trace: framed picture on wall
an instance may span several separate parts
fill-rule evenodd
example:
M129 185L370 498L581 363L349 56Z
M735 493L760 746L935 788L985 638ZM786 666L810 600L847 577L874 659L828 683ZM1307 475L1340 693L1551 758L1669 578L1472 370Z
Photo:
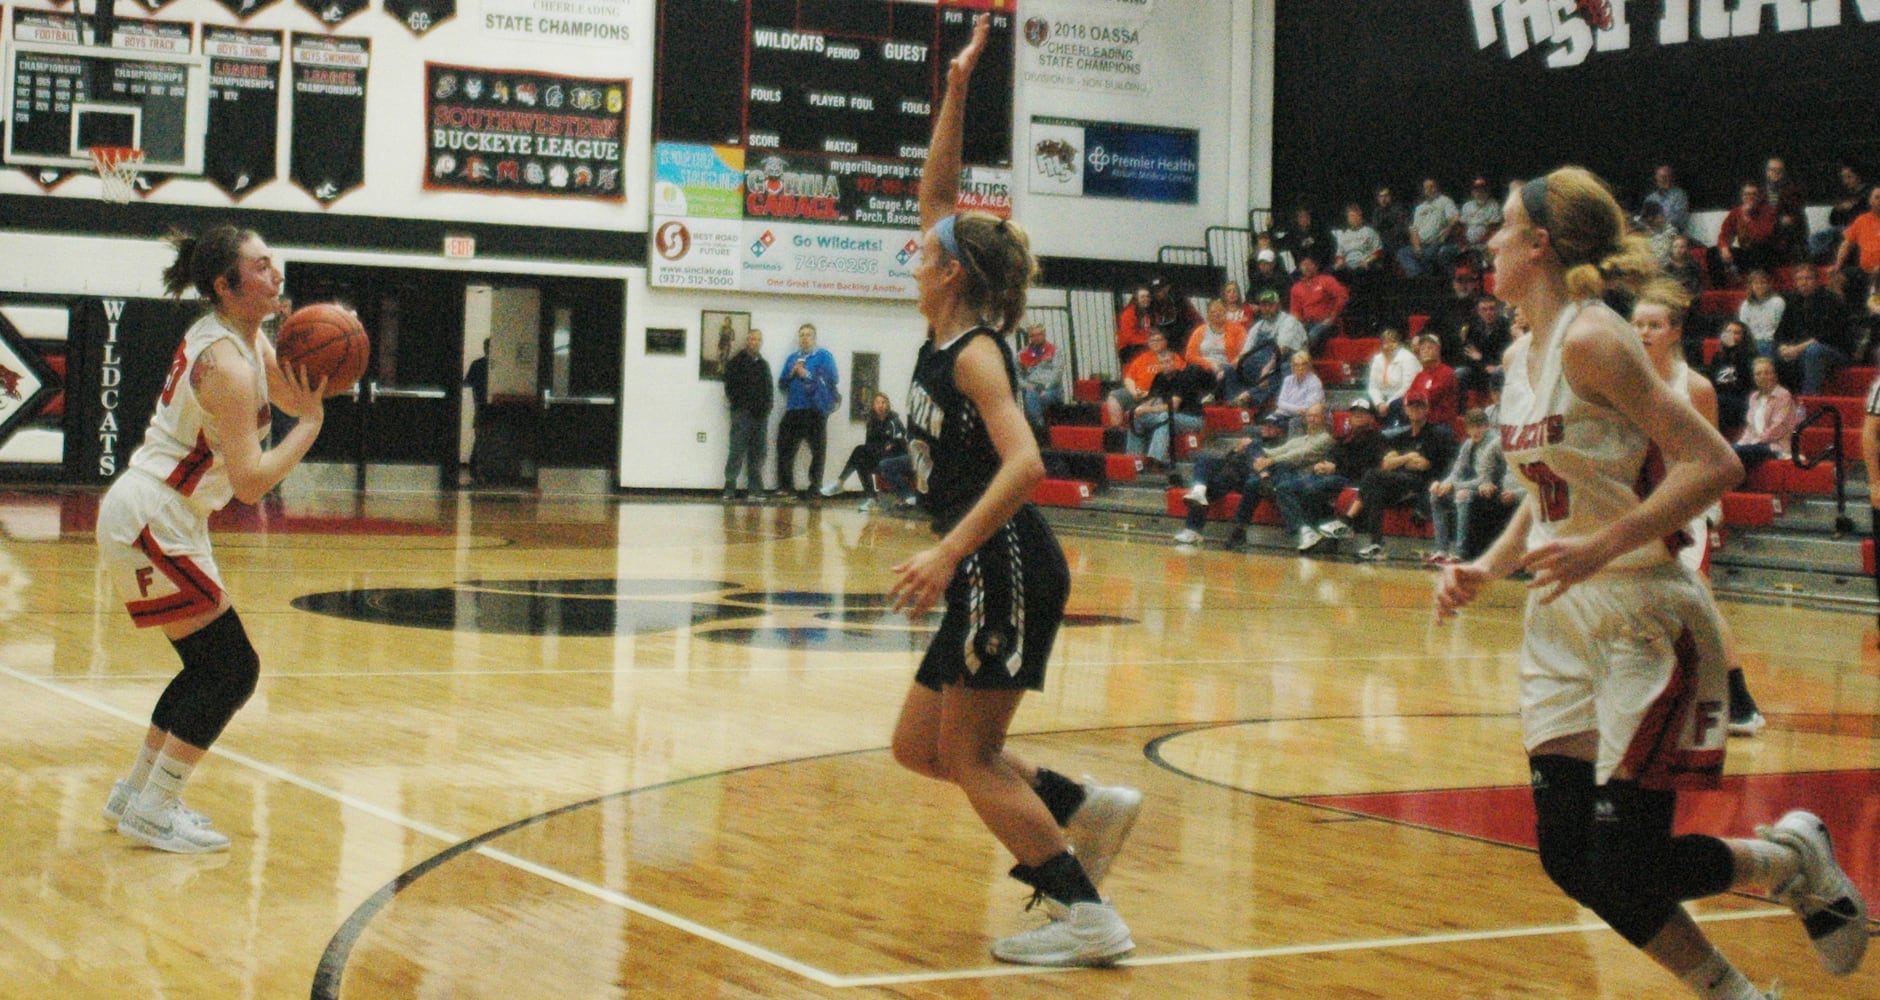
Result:
M645 353L649 355L683 355L686 351L686 331L682 328L647 328L646 333Z
M701 348L699 376L701 380L723 380L725 365L729 358L744 347L750 328L750 313L704 310L701 319Z
M848 399L849 419L853 422L865 422L869 416L873 398L879 388L879 353L852 353L851 358L851 381Z

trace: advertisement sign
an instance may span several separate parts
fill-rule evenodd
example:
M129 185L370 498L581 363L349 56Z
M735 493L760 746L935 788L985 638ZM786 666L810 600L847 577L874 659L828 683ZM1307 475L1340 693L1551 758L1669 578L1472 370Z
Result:
M728 219L741 219L745 182L744 167L745 151L739 147L678 144L661 144L655 149L653 212L659 216Z
M424 187L493 193L583 197L621 202L629 81L622 79L586 79L542 73L465 67L427 63L426 116L428 142Z
M1199 134L1197 130L1052 118L1032 119L1030 192L1041 194L1100 197L1152 202L1198 204L1199 168Z

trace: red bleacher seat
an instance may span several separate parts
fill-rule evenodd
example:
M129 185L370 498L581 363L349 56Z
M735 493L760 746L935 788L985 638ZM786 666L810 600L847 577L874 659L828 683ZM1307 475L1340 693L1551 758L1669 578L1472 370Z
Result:
M1742 289L1714 289L1700 293L1695 311L1700 315L1727 317L1734 317L1748 293Z
M1434 535L1433 526L1414 517L1410 509L1394 508L1385 512L1381 525L1385 536L1420 538L1430 538ZM1358 497L1358 489L1351 487L1346 487L1335 502L1334 507L1341 515L1347 513ZM1367 544L1369 540L1359 539L1359 544Z
M1817 455L1824 451L1829 443L1833 428L1823 425L1808 427L1801 435L1801 445L1805 456ZM1860 440L1862 429L1857 427L1843 427L1841 445L1842 453L1849 462L1858 460L1861 455L1861 445Z
M1873 537L1863 540L1861 549L1863 572L1870 576L1876 575L1876 562L1875 541Z
M1314 361L1315 371L1322 384L1328 386L1340 385L1350 380L1351 374L1350 364L1341 360L1333 358Z
M1103 398L1102 383L1096 379L1078 379L1073 382L1073 400L1079 402L1101 402Z
M1205 406L1204 411L1204 427L1209 432L1228 431L1239 431L1251 425L1253 421L1251 412L1243 407L1221 406Z
M1426 314L1412 314L1407 317L1408 336L1414 337L1421 333L1430 320L1430 316Z
M1105 475L1109 482L1133 482L1143 470L1143 456L1131 454L1107 454L1105 458Z
M1339 338L1328 341L1328 356L1353 365L1367 363L1378 350L1381 343L1380 338L1369 337Z
M1835 481L1833 463L1822 463L1806 470L1796 467L1790 460L1774 459L1761 463L1749 477L1746 484L1750 490L1767 493L1824 495L1833 493Z
M1838 371L1835 375L1824 387L1824 395L1864 398L1875 380L1877 371L1875 367L1863 366L1851 366Z
M1104 429L1099 427L1088 427L1055 425L1050 428L1051 447L1062 450L1094 452L1104 452Z
M1748 527L1768 526L1781 512L1782 505L1779 498L1769 494L1742 492L1731 492L1725 494L1721 502L1724 525Z
M1177 459L1184 458L1200 449L1201 439L1199 433L1185 432L1171 435L1171 456Z
M1075 480L1046 479L1041 481L1035 489L1032 498L1033 502L1041 505L1063 507L1077 507L1092 496L1091 484Z
M1864 400L1858 397L1828 396L1799 396L1798 400L1810 414L1825 408L1838 410L1844 428L1861 426L1864 419Z

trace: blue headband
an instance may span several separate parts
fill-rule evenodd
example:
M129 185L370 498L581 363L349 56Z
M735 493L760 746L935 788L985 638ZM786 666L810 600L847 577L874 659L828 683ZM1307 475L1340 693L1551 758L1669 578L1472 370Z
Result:
M1528 181L1521 187L1521 201L1531 223L1538 228L1550 228L1550 215L1546 198L1547 192L1547 179L1544 175Z
M958 214L950 214L936 223L932 230L936 236L945 252L955 259L963 262L964 258L956 234Z

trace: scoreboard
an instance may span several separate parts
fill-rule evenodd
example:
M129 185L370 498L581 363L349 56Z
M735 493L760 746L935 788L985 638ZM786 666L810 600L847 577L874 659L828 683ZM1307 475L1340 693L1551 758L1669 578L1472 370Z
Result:
M740 147L750 152L851 156L919 161L924 158L934 110L944 89L946 64L970 38L974 14L990 11L993 31L969 89L964 163L1000 167L1010 166L1012 130L1013 3L959 0L663 0L659 13L655 140Z
M199 123L207 113L206 61L199 56L117 50L94 46L17 44L7 47L4 92L6 96L5 162L13 164L83 169L90 166L88 146L136 146L147 150L146 169L200 173L204 148Z

